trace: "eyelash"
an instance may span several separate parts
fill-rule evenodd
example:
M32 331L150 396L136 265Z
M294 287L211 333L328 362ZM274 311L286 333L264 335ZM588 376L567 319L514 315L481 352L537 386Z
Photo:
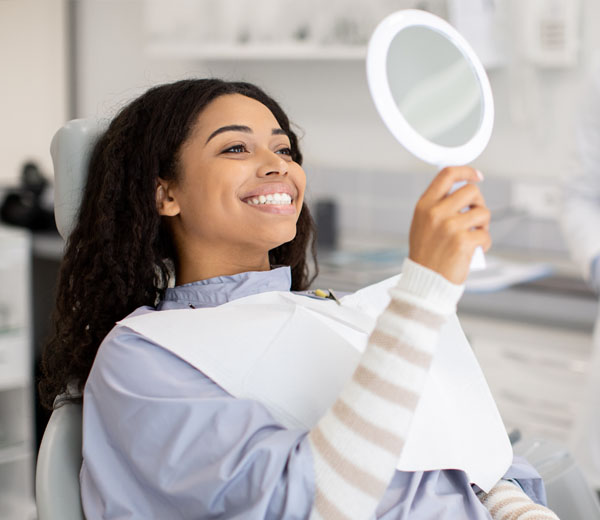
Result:
M235 145L229 148L225 149L222 153L240 153L247 152L245 145L239 144L240 145ZM285 147L275 152L278 153L282 153L285 155L291 156L292 154L291 148L287 147Z
M222 152L223 153L237 153L246 152L247 150L245 146L241 144L240 144L229 147Z

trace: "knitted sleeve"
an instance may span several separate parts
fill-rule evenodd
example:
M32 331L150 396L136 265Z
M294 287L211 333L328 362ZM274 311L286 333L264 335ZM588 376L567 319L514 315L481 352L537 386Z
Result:
M559 520L556 514L544 506L534 503L524 492L521 488L509 481L501 480L491 489L489 493L480 492L477 496L482 503L490 513L492 520Z
M372 515L394 472L429 372L429 368L438 342L440 330L449 315L454 313L463 288L449 282L440 275L407 259L399 283L391 292L391 301L379 318L359 363L352 377L342 390L337 400L308 435L313 454L316 486L315 498L311 519L365 519Z

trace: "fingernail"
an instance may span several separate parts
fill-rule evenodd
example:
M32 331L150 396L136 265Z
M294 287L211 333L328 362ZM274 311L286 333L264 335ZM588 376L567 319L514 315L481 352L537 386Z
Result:
M481 171L477 170L475 170L478 176L481 181L484 180L484 176Z

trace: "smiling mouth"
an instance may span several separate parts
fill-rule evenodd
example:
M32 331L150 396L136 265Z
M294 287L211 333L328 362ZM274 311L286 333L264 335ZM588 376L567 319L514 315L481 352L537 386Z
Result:
M289 194L285 193L272 193L274 194L261 195L254 197L249 198L244 200L247 204L256 206L269 205L280 205L284 206L292 204L292 198Z

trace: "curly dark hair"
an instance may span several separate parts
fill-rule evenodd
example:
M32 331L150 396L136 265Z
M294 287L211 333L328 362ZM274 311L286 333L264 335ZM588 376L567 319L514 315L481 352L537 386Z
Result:
M51 337L45 346L42 362L42 379L39 385L42 404L51 409L55 396L66 391L69 384L76 384L79 391L83 389L100 343L117 321L141 306L155 306L163 296L176 264L176 251L166 224L157 211L155 195L158 177L165 180L177 179L180 167L179 157L182 146L190 136L199 114L214 99L225 94L241 94L259 101L269 109L290 139L292 159L301 165L302 159L296 134L291 130L288 118L278 103L256 86L245 82L229 82L217 79L189 79L152 88L121 110L96 144L91 156L87 180L76 224L67 242L59 276ZM296 238L268 252L271 265L290 265L293 290L307 289L317 272L314 222L305 204L298 219ZM310 250L314 264L314 276L310 277L307 255Z

